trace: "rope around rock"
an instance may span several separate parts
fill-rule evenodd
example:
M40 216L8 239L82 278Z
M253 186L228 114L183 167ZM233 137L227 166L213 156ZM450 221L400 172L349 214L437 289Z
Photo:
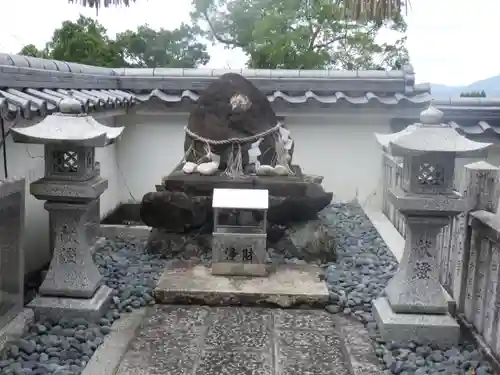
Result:
M191 137L198 141L203 142L210 145L216 145L235 144L233 143L241 144L250 142L255 141L266 136L270 134L275 133L282 127L282 123L279 123L273 127L265 131L252 136L240 138L232 138L225 140L213 140L199 136L186 127L185 128L185 132Z

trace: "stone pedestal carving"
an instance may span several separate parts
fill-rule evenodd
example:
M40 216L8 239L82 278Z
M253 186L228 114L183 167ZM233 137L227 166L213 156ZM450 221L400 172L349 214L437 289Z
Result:
M54 249L52 261L44 281L40 287L40 294L47 296L62 296L80 298L91 298L101 284L102 277L93 261L89 248L90 246L85 232L86 216L91 207L92 203L74 204L50 202L45 203L45 207L53 216L53 223L55 236L54 241Z
M373 301L374 314L384 340L404 342L417 339L422 342L445 347L457 344L459 337L459 324L449 315L446 298L439 282L439 273L437 256L438 236L440 232L449 222L450 218L466 210L466 200L453 190L455 156L467 156L481 152L491 144L473 142L460 135L451 127L440 123L443 113L431 106L421 114L421 123L413 125L398 133L390 135L377 135L378 142L393 156L402 157L404 162L402 181L402 188L389 189L388 198L396 208L406 217L407 229L405 248L398 271L386 288L386 296Z
M80 113L81 107L79 102L71 99L63 101L60 105L62 113L49 116L39 123L30 127L12 129L14 142L43 144L45 148L45 176L30 185L30 193L38 199L46 201L45 206L50 216L53 253L49 269L39 291L40 295L29 304L36 314L57 317L62 316L83 316L90 319L100 317L103 310L110 301L111 289L102 284L102 276L93 261L90 249L96 237L96 211L100 195L108 188L108 182L100 176L98 163L95 162L95 147L104 147L114 142L124 129L103 126L92 118Z

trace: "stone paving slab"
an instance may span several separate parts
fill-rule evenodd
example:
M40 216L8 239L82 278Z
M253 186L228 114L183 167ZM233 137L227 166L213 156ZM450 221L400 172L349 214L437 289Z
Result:
M165 270L158 283L154 293L156 302L162 304L195 304L217 306L239 305L244 306L267 305L276 305L280 307L287 307L304 305L322 307L328 303L329 296L326 283L320 279L321 269L315 266L303 265L280 265L266 277L220 276L212 274L210 268L203 265L187 265L179 264Z
M270 309L253 307L215 307L158 305L149 307L145 317L121 362L115 375L297 375L324 375L328 374L345 375L349 374L344 353L341 349L341 341L334 317L321 310Z

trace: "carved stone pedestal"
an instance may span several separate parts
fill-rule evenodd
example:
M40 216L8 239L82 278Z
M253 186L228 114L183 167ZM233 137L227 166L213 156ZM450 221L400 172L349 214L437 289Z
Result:
M94 263L89 250L88 238L85 226L88 212L91 207L90 203L74 204L67 203L45 202L45 208L52 214L54 235L54 254L44 281L39 290L41 295L50 296L85 298L91 298L101 284L102 276Z
M112 290L106 286L102 284L102 277L91 256L86 225L89 212L95 202L75 203L45 202L45 208L51 213L54 237L54 252L48 271L39 291L40 295L29 304L37 316L49 316L54 318L79 316L89 319L99 319L110 302Z
M437 258L437 237L441 229L449 223L449 217L431 217L409 216L407 220L407 235L404 252L398 271L385 289L387 297L377 299L373 304L374 314L383 338L388 341L409 341L415 339L428 344L432 343L444 347L452 346L458 343L460 329L458 323L449 315L447 300L439 281L439 272Z

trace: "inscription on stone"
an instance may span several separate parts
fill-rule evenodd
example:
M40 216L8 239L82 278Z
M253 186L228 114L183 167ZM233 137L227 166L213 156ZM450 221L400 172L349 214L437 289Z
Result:
M238 252L234 246L230 246L225 249L225 256L226 260L233 261L235 261L238 254Z
M253 260L253 248L249 247L251 248L246 248L242 249L242 261L245 262L250 262L250 264Z
M421 237L416 241L415 246L415 251L418 259L426 258L430 258L434 256L433 255L430 250L432 249L433 244L432 240L428 237Z
M254 255L254 252L252 247L245 247L238 249L238 248L234 246L230 246L225 248L224 252L225 258L225 260L230 261L240 261L244 263L252 263Z

